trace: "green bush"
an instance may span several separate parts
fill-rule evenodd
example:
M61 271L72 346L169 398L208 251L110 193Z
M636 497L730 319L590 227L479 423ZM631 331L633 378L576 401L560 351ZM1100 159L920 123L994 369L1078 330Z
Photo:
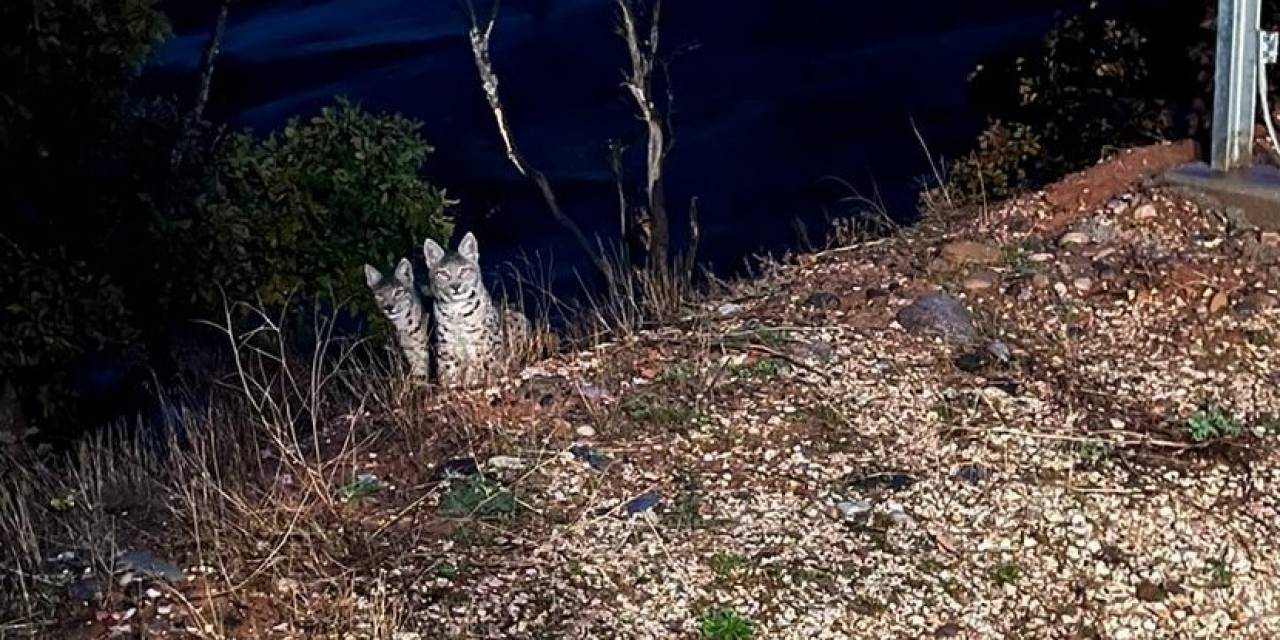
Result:
M196 276L187 289L195 308L208 310L221 301L215 285L221 285L233 299L260 300L269 306L281 304L288 294L327 295L371 311L361 269L363 262L388 265L414 253L426 238L446 242L452 230L446 195L417 175L431 149L418 135L419 124L397 115L372 114L342 99L313 118L290 120L282 130L261 139L248 132L234 134L216 150L214 190L200 196L189 217L165 221L163 233L180 272Z
M67 378L86 357L105 349L125 357L111 366L145 366L163 371L184 365L168 355L172 341L192 319L221 317L223 298L279 305L288 292L307 300L330 297L370 311L360 265L365 262L387 265L415 252L426 237L444 241L451 231L445 194L418 176L431 149L420 137L418 124L400 116L371 113L342 100L311 118L292 120L280 131L261 138L249 132L227 132L209 122L189 123L182 100L165 96L139 97L131 93L139 69L170 29L155 0L38 0L0 4L0 76L7 79L0 96L0 197L0 327L0 387L15 386L29 417L45 420L57 414L76 425Z
M990 127L979 136L973 152L950 167L947 185L953 200L965 204L1006 198L1022 190L1038 187L1063 175L1095 163L1111 151L1135 145L1203 134L1208 122L1206 107L1211 97L1213 31L1203 27L1211 3L1204 0L1173 0L1156 10L1148 3L1094 2L1081 13L1063 20L1036 45L1006 52L983 63L970 78L974 105L991 119ZM1265 4L1273 10L1280 2L1269 0Z

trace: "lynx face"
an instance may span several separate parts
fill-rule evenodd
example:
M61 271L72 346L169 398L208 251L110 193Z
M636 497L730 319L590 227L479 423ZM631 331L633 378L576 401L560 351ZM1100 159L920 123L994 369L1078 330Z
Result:
M396 326L413 314L418 313L417 299L414 290L412 269L408 260L402 260L391 277L385 277L374 267L365 264L366 280L377 304L387 318Z
M430 288L434 297L444 303L465 301L474 298L484 290L478 260L478 249L475 237L469 232L461 242L456 252L446 253L444 249L433 241L427 240L424 246L424 251L430 274Z

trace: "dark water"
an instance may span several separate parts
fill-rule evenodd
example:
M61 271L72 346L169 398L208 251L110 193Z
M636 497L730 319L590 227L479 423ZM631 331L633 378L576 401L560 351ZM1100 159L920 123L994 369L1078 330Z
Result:
M935 153L952 157L966 149L982 122L966 103L966 76L984 56L1042 36L1066 1L966 0L867 3L850 0L737 1L667 0L662 32L667 50L690 49L673 63L676 144L667 169L670 207L681 213L691 196L698 195L703 240L701 257L725 272L739 266L749 253L795 248L797 219L818 239L825 233L824 217L842 212L834 202L848 192L827 177L839 177L867 195L878 193L896 219L913 217L915 185L929 169L910 126L914 120ZM343 94L371 109L399 112L424 122L423 135L437 148L426 169L429 178L462 200L459 229L477 231L486 262L494 265L523 253L554 256L559 276L583 265L581 253L548 218L533 189L506 164L467 49L464 18L456 3L445 0L281 0L233 10L214 87L213 112L236 123L267 131L292 116L311 113ZM504 4L494 37L493 55L517 140L532 163L548 174L569 211L590 232L611 238L617 223L613 186L606 164L606 143L611 137L633 142L640 152L642 132L619 86L625 51L614 33L615 7L610 0L510 0ZM173 83L193 72L212 16L188 6L177 21L178 35L162 51L151 76Z

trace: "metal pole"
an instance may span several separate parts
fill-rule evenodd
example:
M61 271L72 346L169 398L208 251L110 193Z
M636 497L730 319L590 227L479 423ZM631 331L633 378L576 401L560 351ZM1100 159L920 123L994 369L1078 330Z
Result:
M1255 119L1255 94L1257 78L1259 47L1259 20L1261 0L1219 0L1217 19L1217 41L1211 155L1211 168L1218 173L1250 167Z

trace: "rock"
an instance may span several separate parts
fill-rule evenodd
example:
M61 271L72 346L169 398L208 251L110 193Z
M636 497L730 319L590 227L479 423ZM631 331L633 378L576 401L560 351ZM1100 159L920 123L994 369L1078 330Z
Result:
M297 593L301 590L301 585L299 581L295 579L284 577L277 579L274 584L275 590L281 594L290 594Z
M896 502L892 502L887 505L886 511L891 521L898 526L910 526L916 521L907 513L902 505Z
M1003 341L995 340L988 343L986 347L986 353L1001 362L1008 362L1011 358L1011 353L1009 347Z
M580 425L575 431L578 436L584 438L594 438L596 435L596 430L589 425Z
M184 572L175 565L154 555L147 551L141 550L131 550L119 555L118 564L121 569L154 578L158 578L173 582L180 581L185 578Z
M634 515L649 511L658 505L660 498L656 492L649 491L627 502L624 506L624 511L629 515Z
M588 382L582 382L577 384L577 389L580 395L585 399L589 401L596 402L611 400L612 396L607 389L599 385Z
M1059 244L1063 246L1071 246L1084 245L1090 243L1090 238L1089 234L1082 232L1077 231L1064 234L1059 240Z
M984 270L973 273L968 276L962 281L961 285L966 291L973 292L980 292L989 290L993 288L998 284L999 276L993 272Z
M1143 580L1137 585L1135 594L1138 599L1147 602L1159 602L1164 600L1168 594L1164 588L1148 580Z
M1098 220L1089 220L1084 223L1079 230L1087 234L1089 241L1096 244L1104 244L1112 242L1118 238L1119 234L1115 226L1111 223Z
M1246 230L1252 228L1253 226L1248 219L1245 210L1239 207L1227 206L1223 212L1227 227L1229 231L1237 231Z
M1048 289L1052 283L1050 279L1045 273L1035 273L1031 280L1033 286L1042 289Z
M729 317L737 314L743 309L742 305L734 303L725 303L716 308L717 314L721 317Z
M1112 215L1119 215L1125 212L1128 208L1128 203L1123 200L1116 198L1118 199L1113 199L1107 203L1106 208Z
M895 317L896 321L906 330L912 333L938 335L948 342L955 344L968 343L974 339L976 332L971 314L964 306L951 296L941 293L934 293L919 298L900 310Z
M549 406L555 402L557 398L561 396L568 386L568 381L565 377L557 375L536 375L522 382L518 392L523 399L530 402L534 402L544 407Z
M942 258L952 265L980 264L985 265L998 264L1003 257L999 249L983 243L972 241L953 241L943 246L941 252Z
M1210 314L1217 314L1228 308L1230 301L1229 294L1225 291L1218 291L1210 300L1208 310Z
M803 301L803 305L810 308L819 309L833 309L839 307L841 303L840 297L828 291L819 291L811 294Z
M819 340L802 340L789 343L786 349L789 355L801 361L823 363L831 361L835 353L835 349L830 343Z
M1073 285L1075 289L1083 293L1086 293L1091 290L1093 286L1093 282L1090 278L1084 277L1073 279Z
M527 466L525 460L519 457L502 455L497 455L488 459L487 466L491 469L505 471L518 471L523 469Z
M963 632L963 628L959 625L955 623L947 623L937 628L933 634L935 638L942 639L946 639L959 638Z
M88 602L95 601L102 597L105 592L101 580L95 577L91 576L82 578L73 582L68 586L67 593L68 598L77 602Z
M1144 221L1154 219L1159 215L1154 204L1150 203L1145 203L1145 204L1138 206L1133 213L1135 219Z
M1052 261L1056 257L1050 253L1039 252L1041 253L1035 253L1028 256L1028 260L1033 263L1042 264Z
M1280 301L1276 297L1266 293L1258 292L1246 296L1236 304L1232 311L1233 315L1242 319L1253 315L1253 314L1275 308Z
M958 468L954 475L957 479L970 484L977 484L986 479L989 475L986 469L976 464L965 464Z
M846 500L835 503L835 508L846 521L854 521L869 514L873 507L872 503L864 500Z
M1272 248L1280 248L1280 231L1264 231L1260 233L1259 240L1262 245Z
M957 368L968 373L974 373L981 370L988 364L983 354L976 352L969 352L961 355L955 358L954 363Z

